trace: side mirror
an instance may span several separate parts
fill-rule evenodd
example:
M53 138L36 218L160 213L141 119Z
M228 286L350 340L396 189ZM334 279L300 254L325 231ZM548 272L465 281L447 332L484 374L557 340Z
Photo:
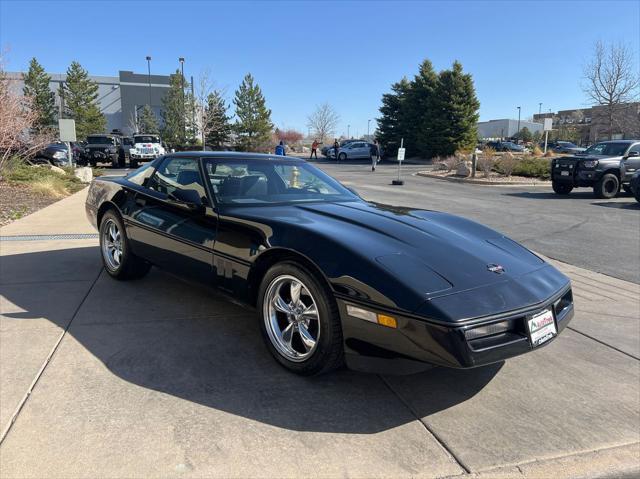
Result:
M633 158L640 157L640 152L636 151L631 151L627 154L626 158Z
M181 190L182 189L177 189L168 195L169 200L176 203L180 206L188 209L195 212L204 212L204 205L201 198L199 193L195 190L191 189Z

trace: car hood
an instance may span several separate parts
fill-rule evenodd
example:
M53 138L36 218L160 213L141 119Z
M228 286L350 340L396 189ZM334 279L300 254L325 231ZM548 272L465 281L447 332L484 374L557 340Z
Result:
M249 208L257 213L262 209L261 216L267 215L272 221L286 223L288 229L294 226L330 238L332 242L351 252L354 260L363 258L376 264L380 269L387 270L395 280L416 291L423 300L511 281L548 266L542 259L514 241L489 228L461 217L439 212L406 208L362 202L303 204L293 206ZM317 243L309 247L321 247Z
M621 160L624 156L617 156L595 155L582 155L578 154L578 155L569 156L565 156L558 158L561 160L571 160L575 161L584 160L597 160L602 161L606 160L617 161Z

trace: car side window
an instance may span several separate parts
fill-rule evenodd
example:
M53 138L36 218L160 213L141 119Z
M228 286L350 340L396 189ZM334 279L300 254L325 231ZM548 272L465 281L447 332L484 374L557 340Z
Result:
M629 152L636 152L640 153L640 143L638 143L634 145L629 149Z
M151 178L147 181L147 187L152 190L168 195L172 194L177 190L195 190L203 201L206 202L206 194L203 181L198 168L198 160L194 158L176 157L168 157L162 161Z

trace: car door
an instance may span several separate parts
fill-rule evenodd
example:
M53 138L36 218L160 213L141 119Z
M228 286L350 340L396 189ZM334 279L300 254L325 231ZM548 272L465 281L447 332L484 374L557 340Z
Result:
M353 158L361 158L366 155L364 155L364 146L365 144L361 142L355 142L350 145L350 149L351 151L349 156Z
M129 218L128 234L133 242L136 253L160 267L197 280L207 282L212 281L213 249L215 241L217 225L217 215L205 188L199 158L181 156L167 156L161 160L153 174L145 183L145 188L135 191ZM184 200L195 197L200 199L200 203Z
M640 143L636 143L628 150L626 159L624 161L624 172L625 170L624 182L630 182L631 178L636 171L640 169L640 148ZM639 156L629 156L630 154L632 155L635 153Z

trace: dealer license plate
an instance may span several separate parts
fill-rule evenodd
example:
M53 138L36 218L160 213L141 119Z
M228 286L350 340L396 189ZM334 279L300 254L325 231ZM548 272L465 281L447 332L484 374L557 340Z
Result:
M571 172L567 171L561 171L561 176L569 176L569 173Z
M532 346L537 347L551 339L557 335L557 330L552 310L548 309L530 318L527 323Z

